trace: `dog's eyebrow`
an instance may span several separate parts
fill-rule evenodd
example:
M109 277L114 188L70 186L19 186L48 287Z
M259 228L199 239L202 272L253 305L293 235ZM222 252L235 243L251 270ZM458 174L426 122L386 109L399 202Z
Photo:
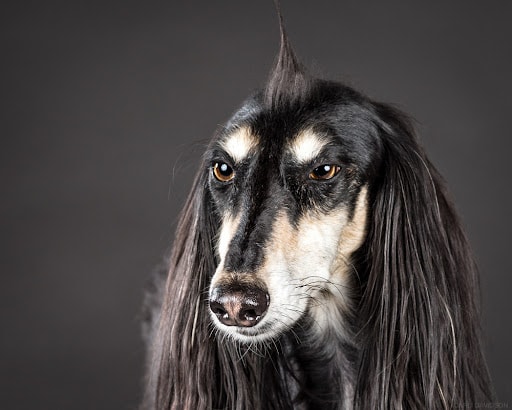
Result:
M258 143L258 137L252 133L248 127L237 128L236 131L228 135L221 140L219 145L236 162L242 162L256 147Z
M329 142L327 139L315 133L312 130L308 129L299 133L291 142L288 148L288 152L292 154L295 160L300 163L308 163L318 156L322 150Z

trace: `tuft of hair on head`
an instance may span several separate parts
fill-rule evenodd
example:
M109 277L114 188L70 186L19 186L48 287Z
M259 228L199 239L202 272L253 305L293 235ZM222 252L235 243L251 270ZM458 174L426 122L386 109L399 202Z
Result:
M264 90L264 101L268 107L274 109L285 104L291 104L295 102L301 102L306 93L309 88L310 78L304 67L297 58L288 39L281 12L279 0L274 0L276 11L279 19L280 37L280 50Z

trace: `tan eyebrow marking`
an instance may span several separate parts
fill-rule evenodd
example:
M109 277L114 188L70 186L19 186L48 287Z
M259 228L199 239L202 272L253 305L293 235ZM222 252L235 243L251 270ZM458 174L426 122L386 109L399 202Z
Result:
M222 141L221 141L220 145L231 157L235 162L240 162L244 160L256 147L258 143L258 138L252 133L250 131L248 127L243 127L238 129L233 133L229 135Z
M319 155L321 151L328 142L323 138L311 130L306 130L299 133L292 142L289 147L288 150L295 158L297 162L304 163L309 162Z

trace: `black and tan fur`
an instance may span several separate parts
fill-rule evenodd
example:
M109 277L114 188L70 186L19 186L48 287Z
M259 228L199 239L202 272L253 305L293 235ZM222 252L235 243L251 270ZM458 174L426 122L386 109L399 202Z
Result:
M181 218L169 263L156 277L152 292L148 293L146 333L149 348L144 409L446 409L463 404L491 401L491 394L479 336L479 309L478 280L468 244L441 178L419 146L409 119L391 106L375 102L343 84L310 77L296 59L282 30L281 52L265 89L252 95L213 138L204 157ZM219 181L217 170L225 170Z

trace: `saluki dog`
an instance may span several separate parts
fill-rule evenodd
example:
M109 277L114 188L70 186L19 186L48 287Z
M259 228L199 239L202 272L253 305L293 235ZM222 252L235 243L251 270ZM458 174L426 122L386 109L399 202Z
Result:
M210 141L182 214L169 261L155 276L145 304L145 336L148 342L147 377L142 409L444 409L490 402L493 398L483 353L479 327L479 284L474 262L460 223L441 178L417 141L410 118L391 106L374 101L346 85L312 77L294 55L281 22L281 48L266 86L249 97Z

